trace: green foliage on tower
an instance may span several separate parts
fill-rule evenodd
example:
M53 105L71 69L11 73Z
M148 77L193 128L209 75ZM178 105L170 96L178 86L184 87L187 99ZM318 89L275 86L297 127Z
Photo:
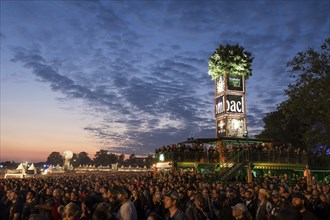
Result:
M212 81L218 78L225 73L236 75L243 75L247 78L252 75L252 71L251 67L253 58L250 52L245 51L243 47L239 46L238 44L232 45L226 44L228 45L220 45L209 59L208 74L212 77Z

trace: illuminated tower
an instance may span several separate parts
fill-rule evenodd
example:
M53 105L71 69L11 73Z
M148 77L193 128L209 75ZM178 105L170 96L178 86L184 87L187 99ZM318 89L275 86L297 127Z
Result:
M216 131L217 137L242 137L246 135L247 129L246 116L245 93L245 77L240 75L236 75L228 73L225 73L215 80L215 94L214 99L215 107Z
M246 92L246 80L251 74L251 66L253 59L250 53L243 50L245 49L237 44L235 45L220 45L209 59L209 69L208 74L212 76L212 78L215 82L215 92L214 101L215 105L214 107L216 123L216 137L247 137L247 131L246 108L245 102Z

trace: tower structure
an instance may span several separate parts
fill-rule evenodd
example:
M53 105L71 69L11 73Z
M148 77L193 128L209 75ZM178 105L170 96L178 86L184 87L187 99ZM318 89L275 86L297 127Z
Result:
M216 137L243 137L247 135L247 127L245 98L246 90L245 76L225 72L219 77L215 81L215 85L214 108L216 123Z
M208 73L215 82L214 108L216 125L216 137L247 137L246 102L246 80L251 74L251 67L253 59L251 53L244 51L244 48L238 45L230 45L220 45L209 59L209 69Z
M66 152L65 150L63 154L64 160L64 167L63 165L64 170L69 170L71 169L71 165L70 160L71 160L73 156L73 152L68 150Z

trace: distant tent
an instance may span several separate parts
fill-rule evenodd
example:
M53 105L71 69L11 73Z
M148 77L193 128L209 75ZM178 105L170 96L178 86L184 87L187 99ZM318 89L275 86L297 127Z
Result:
M34 174L38 173L37 172L37 170L33 163L32 163L30 167L27 169L30 171L34 171Z
M20 165L15 169L18 170L24 170L25 169L22 163L20 163Z

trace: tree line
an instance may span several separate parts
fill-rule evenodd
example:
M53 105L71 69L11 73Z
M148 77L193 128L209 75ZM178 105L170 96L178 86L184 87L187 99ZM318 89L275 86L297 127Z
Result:
M296 56L290 61L287 64L289 76L293 79L293 83L290 83L285 91L288 98L277 106L276 110L267 114L264 118L264 130L256 137L271 139L284 143L289 143L314 152L319 151L330 153L330 82L330 38L327 38L319 49L308 48L306 51L298 52Z
M96 152L94 157L92 160L87 153L83 151L77 154L73 152L73 156L70 160L70 162L73 167L77 167L81 165L84 166L84 165L107 166L111 164L117 164L120 166L130 166L135 167L137 166L142 167L146 166L151 167L154 160L151 154L146 157L137 157L133 152L126 160L124 154L118 154L112 153L106 150L101 150ZM46 164L50 164L63 166L64 162L64 157L58 152L53 152L47 157Z
M112 153L106 150L101 150L96 152L93 159L88 155L88 153L83 151L79 153L73 153L73 157L70 160L70 164L75 168L80 166L80 165L84 166L88 165L97 166L108 166L112 164L117 164L119 168L122 166L126 167L130 166L135 167L139 166L140 167L145 167L150 168L153 164L155 162L153 156L149 155L145 157L138 157L133 153L127 157L123 154L118 154ZM54 151L50 153L45 162L34 163L36 167L41 167L46 164L57 166L56 165L64 166L64 156L59 152ZM1 170L10 169L14 169L20 164L13 161L6 161L0 163L0 174Z

